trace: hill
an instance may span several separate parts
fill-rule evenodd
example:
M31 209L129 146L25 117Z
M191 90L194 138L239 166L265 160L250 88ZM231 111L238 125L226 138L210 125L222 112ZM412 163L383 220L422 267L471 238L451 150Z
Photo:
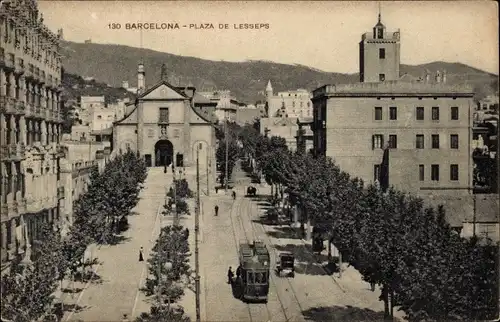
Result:
M186 85L190 83L196 86L199 91L204 91L216 89L229 89L235 97L247 103L251 103L264 98L263 93L268 80L271 80L275 91L302 88L311 90L327 83L351 83L359 80L358 74L348 74L325 72L308 66L283 64L266 61L254 61L236 62L214 61L191 57L187 57L120 45L66 42L62 43L63 63L68 73L93 77L97 80L113 87L120 87L123 81L128 81L131 87L136 86L137 79L136 74L137 65L140 60L144 62L146 70L146 85L153 85L160 77L160 68L163 63L167 65L170 81L175 85L179 84ZM434 74L437 70L447 70L449 83L461 83L468 82L474 84L482 96L492 92L498 85L498 76L460 63L434 62L428 64L418 65L401 65L401 74L407 73L415 77L422 76L427 70Z

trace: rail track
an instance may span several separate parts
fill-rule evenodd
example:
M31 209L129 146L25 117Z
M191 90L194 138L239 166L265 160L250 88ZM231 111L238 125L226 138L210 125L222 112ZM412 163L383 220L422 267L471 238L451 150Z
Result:
M287 312L289 307L285 306L282 296L278 293L279 287L276 282L273 269L276 262L276 250L263 230L260 231L265 238L261 238L257 233L256 226L252 221L249 213L252 209L253 203L242 195L233 202L230 214L234 240L236 245L239 245L240 240L238 236L243 237L249 244L255 240L260 240L264 242L270 251L271 263L270 262L271 269L269 273L270 289L270 295L276 298L279 309L279 312L273 312L270 306L271 302L263 303L246 303L249 316L249 321L292 321L292 316ZM287 281L288 294L292 294L293 302L302 310L296 291L288 278L285 278ZM271 293L274 288L274 294Z

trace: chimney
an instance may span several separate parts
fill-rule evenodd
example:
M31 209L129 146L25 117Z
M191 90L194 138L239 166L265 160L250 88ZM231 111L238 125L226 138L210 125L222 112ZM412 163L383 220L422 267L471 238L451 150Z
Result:
M436 82L439 83L441 82L441 74L439 70L438 70L436 74Z
M145 72L143 63L141 61L138 66L138 82L137 89L139 93L140 93L144 92L145 88Z
M442 81L442 83L446 83L446 70L443 70Z

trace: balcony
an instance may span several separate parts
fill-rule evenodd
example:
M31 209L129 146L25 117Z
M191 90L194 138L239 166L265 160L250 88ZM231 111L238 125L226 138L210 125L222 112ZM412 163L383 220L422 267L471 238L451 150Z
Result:
M34 77L34 67L31 63L30 65L29 63L28 68L25 73L25 78L29 80L32 80Z
M8 70L13 71L15 70L15 57L14 55L9 53L6 57L5 64L4 68Z
M12 160L21 160L25 158L25 152L26 148L25 148L24 144L19 143L17 144L11 144L9 147L9 158Z
M4 48L0 48L0 67L5 67L5 61L6 59L5 54L5 50Z
M17 62L15 69L15 73L18 74L23 74L25 70L24 61L23 59L19 58L18 57Z
M26 113L26 106L24 105L24 101L18 100L17 99L16 106L16 114L23 115Z
M0 104L3 108L2 107L2 112L8 114L17 114L16 105L16 103L14 99L10 97L9 97L4 96L0 97Z
M58 187L57 190L57 198L59 199L63 199L65 198L65 194L64 187Z
M3 160L8 160L9 156L9 146L7 145L3 145L1 146L0 147L0 158L3 162Z
M25 113L26 117L32 117L34 112L34 106L30 103L25 103Z

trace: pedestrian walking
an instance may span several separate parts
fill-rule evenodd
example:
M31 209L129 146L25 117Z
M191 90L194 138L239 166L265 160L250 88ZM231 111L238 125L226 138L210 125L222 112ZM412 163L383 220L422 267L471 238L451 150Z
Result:
M232 196L234 201L236 198L236 192L234 191L232 191Z
M371 290L373 293L375 290L375 282L370 282Z
M216 185L215 189L216 195L218 193L218 189L219 189Z
M215 211L215 216L219 216L218 215L219 208L218 205L215 205L215 209L214 207Z
M232 284L234 275L232 271L232 267L230 266L228 270L227 277L228 275L228 284Z
M141 245L139 252L139 262L140 262L144 261L143 252L143 248Z

